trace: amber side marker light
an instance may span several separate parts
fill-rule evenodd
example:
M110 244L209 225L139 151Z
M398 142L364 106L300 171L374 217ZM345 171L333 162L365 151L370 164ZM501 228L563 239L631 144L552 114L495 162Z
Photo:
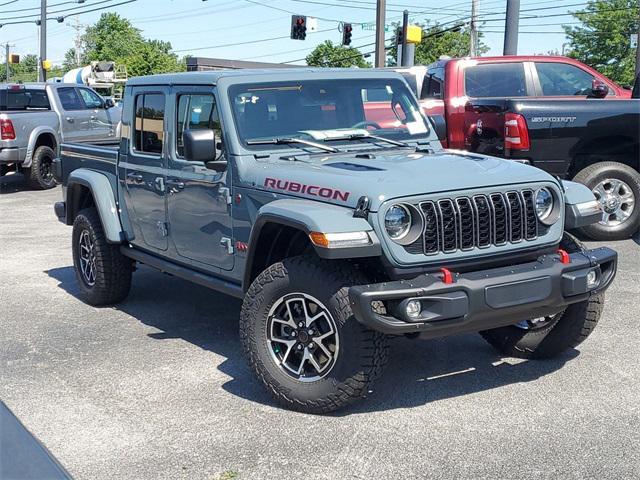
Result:
M370 245L372 242L368 232L361 231L359 232L325 233L323 232L311 232L309 235L311 242L318 247L327 248L340 248L362 246Z

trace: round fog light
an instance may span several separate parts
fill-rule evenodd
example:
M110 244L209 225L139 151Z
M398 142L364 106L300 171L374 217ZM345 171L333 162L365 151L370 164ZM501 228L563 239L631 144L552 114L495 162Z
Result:
M422 309L421 302L418 300L410 300L406 305L406 313L409 318L415 319L419 318Z
M588 288L592 288L596 286L598 283L598 277L597 272L596 270L592 270L588 272L586 279Z

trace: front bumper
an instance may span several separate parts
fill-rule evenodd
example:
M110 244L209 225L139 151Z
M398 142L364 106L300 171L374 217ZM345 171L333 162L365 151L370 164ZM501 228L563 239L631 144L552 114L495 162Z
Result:
M349 291L350 303L356 319L367 327L389 334L402 334L420 332L427 338L439 337L459 333L485 330L513 324L523 320L552 315L562 310L568 305L582 301L607 289L615 277L617 266L617 253L606 247L570 254L568 263L562 263L560 254L544 255L533 262L518 265L453 275L453 283L445 284L441 274L424 274L413 279L350 287ZM411 319L406 313L406 303L414 299L420 300L423 307L419 319ZM595 271L598 279L596 286L588 285L587 277L590 271Z

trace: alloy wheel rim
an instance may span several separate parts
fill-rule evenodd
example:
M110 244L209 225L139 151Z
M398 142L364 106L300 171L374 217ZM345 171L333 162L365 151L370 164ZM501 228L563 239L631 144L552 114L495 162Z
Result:
M267 347L276 365L285 373L296 380L303 382L311 382L319 380L327 375L335 364L339 351L339 337L335 321L326 307L317 299L305 293L292 293L279 298L270 309L267 322Z
M635 208L635 196L629 185L624 181L617 179L608 178L601 181L592 189L592 191L602 206L602 216L599 224L609 227L615 227L627 221L631 216Z
M40 175L44 182L48 184L53 181L52 161L48 158L44 158L40 163Z
M79 239L79 254L80 268L83 279L86 284L91 287L95 285L96 277L96 265L95 244L88 230L83 230Z

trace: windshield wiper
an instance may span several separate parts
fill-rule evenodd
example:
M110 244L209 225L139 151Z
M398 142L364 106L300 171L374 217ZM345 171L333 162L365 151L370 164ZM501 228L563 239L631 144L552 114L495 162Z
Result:
M335 141L354 140L358 140L365 139L369 138L374 140L381 141L397 146L405 147L409 147L408 143L398 141L375 135L369 134L359 133L354 134L350 134L342 137L333 137L325 139L324 141Z
M314 147L323 150L327 152L336 153L340 151L333 147L328 146L315 142L297 138L287 137L276 137L278 138L266 139L263 140L259 139L247 140L247 145L261 145L272 144L276 145L285 144L300 144Z

